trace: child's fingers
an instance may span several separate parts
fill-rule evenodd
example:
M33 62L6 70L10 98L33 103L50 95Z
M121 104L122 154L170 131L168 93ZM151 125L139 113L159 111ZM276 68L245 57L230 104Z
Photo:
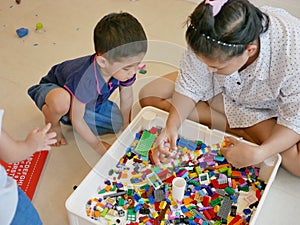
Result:
M48 145L52 145L56 143L57 141L57 139L52 139L48 140L47 146Z
M171 138L170 143L171 146L170 146L172 150L177 150L176 140L177 142L176 138Z
M51 127L51 123L47 123L46 126L44 126L41 130L41 132L46 133L50 130Z
M227 158L228 151L229 151L228 147L222 147L220 150L222 155L226 158Z
M225 136L224 139L225 141L229 143L227 146L223 147L222 146L220 150L222 154L225 158L227 158L227 156L231 150L230 148L236 144L237 142L238 141L234 138L229 136Z
M155 165L159 166L160 168L162 165L160 161L160 151L159 153L158 149L155 149L153 153L152 152L152 157Z
M51 139L55 138L57 134L55 133L57 132L51 132L47 134L47 138L50 139Z
M170 150L170 144L163 139L159 138L159 140L158 138L154 145L155 151L159 151L160 153L165 155L169 155L171 154L169 150Z
M40 129L38 128L34 128L36 129L33 129L30 133L34 134L39 132Z
M169 143L160 143L154 150L153 154L152 154L155 165L156 165L160 167L163 165L160 163L164 163L166 159L167 158L171 156L171 152L169 150L170 148Z
M161 153L160 154L164 155L168 157L169 157L171 156L170 147L169 143L161 143L163 144L159 145L157 150Z
M230 136L226 136L225 135L224 140L229 143L229 147L230 145L234 145L239 141L235 138Z

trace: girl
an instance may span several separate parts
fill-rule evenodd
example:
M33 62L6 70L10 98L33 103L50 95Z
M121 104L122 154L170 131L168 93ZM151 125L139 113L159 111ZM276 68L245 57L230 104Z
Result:
M165 128L157 140L157 148L153 156L155 163L159 165L171 156L169 149L176 149L176 142L178 135L178 129L184 119L188 118L204 124L212 128L216 128L242 137L259 145L254 147L241 142L233 138L225 137L232 144L228 147L222 149L222 153L231 164L236 167L243 167L258 163L277 153L282 153L282 166L296 176L300 176L300 88L298 84L300 80L300 25L299 20L281 9L266 7L259 9L246 0L218 0L212 1L206 0L198 5L188 19L188 27L186 33L188 47L181 63L178 78L176 72L154 81L143 88L140 93L140 102L142 106L151 105L170 112Z

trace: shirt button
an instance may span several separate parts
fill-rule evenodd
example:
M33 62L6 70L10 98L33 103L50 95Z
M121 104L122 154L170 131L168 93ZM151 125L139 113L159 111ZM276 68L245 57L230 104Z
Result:
M241 82L237 82L238 85L241 85Z

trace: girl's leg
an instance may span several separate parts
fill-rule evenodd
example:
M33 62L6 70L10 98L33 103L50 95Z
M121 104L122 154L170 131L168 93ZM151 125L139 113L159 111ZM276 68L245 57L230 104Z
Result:
M235 128L230 128L225 113L223 98L223 97L222 93L218 94L218 95L206 102L205 101L206 105L202 105L204 104L200 102L196 105L197 112L200 116L199 117L199 122L206 125L210 128L212 129L216 129L220 131L223 131L229 134L236 135L234 136L242 137L246 140L253 142L253 139L243 130L245 129Z
M300 177L300 142L298 142L297 145L296 145L289 149L281 153L282 159L282 167L284 168L294 175Z
M161 109L168 112L171 106L171 100L174 90L174 84L178 74L177 70L164 76L158 78L151 82L147 84L140 90L139 95L139 100L142 107L148 106L152 106Z
M276 120L275 118L271 118L271 119L266 120L252 126L247 128L245 128L245 132L253 139L255 143L259 145L263 142L270 136L273 129L276 124Z
M169 112L172 102L172 96L174 92L175 81L178 75L177 71L168 74L153 81L144 86L141 90L139 94L140 103L142 107L148 106L152 106L163 110ZM188 118L194 121L199 122L205 125L210 126L211 122L211 112L209 107L206 102L200 102L196 104L195 109L191 113ZM217 117L220 115L216 116Z
M45 123L50 123L52 124L51 131L55 131L57 135L56 137L58 142L54 145L56 146L65 145L66 141L62 133L60 122L61 117L68 113L70 107L71 101L71 97L70 95L65 89L61 88L55 88L50 91L47 94L45 99L45 103L42 108L42 111L44 115L45 119Z
M300 142L299 142L294 146L287 150L283 152L281 152L282 160L282 167L284 168L296 176L300 177ZM257 124L251 127L245 129L245 130L255 141L255 143L260 144L266 140L271 134L273 129L276 124L276 119L271 119L264 121Z

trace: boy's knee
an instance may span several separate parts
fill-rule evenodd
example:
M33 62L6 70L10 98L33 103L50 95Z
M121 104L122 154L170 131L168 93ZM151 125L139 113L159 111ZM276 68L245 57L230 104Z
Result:
M65 101L60 100L62 99L56 98L58 99L54 99L51 101L46 103L48 108L51 109L52 112L58 114L64 115L68 112L70 107L70 103Z
M46 104L47 106L53 113L65 115L69 110L70 108L70 96L66 95L51 95L51 94L46 97Z

